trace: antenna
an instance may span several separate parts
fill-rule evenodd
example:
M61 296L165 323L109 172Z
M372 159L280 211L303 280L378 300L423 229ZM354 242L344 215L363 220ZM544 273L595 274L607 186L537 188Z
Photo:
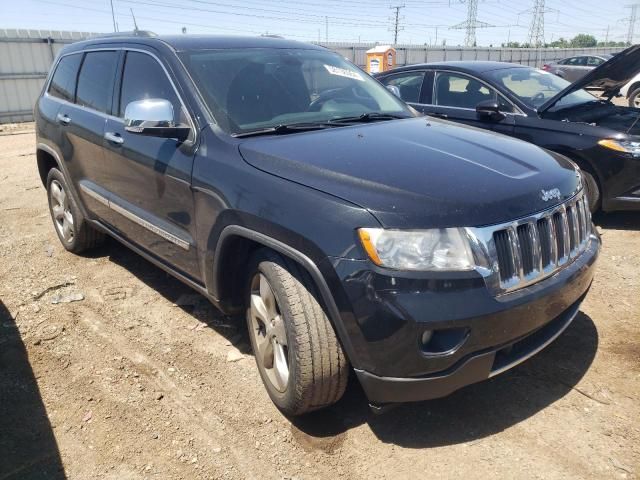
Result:
M135 16L131 7L130 10L132 17L134 25L134 32L138 32L139 29L138 28L136 21Z
M112 17L114 32L116 32L118 31L117 24L115 18L114 8L113 5L113 0L110 0L110 4L111 8Z
M466 1L467 5L467 19L463 22L450 27L450 29L466 29L465 42L465 46L470 47L476 46L476 28L483 28L494 27L486 22L477 21L478 0L460 0L460 4Z

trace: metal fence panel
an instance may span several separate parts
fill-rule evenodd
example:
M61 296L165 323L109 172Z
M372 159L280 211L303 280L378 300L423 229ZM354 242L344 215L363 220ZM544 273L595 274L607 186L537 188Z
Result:
M47 73L54 59L64 45L70 43L97 35L96 33L61 31L0 29L0 123L24 121L32 120L32 110ZM519 63L538 67L543 64L573 55L589 53L595 54L610 53L617 53L621 48L565 49L543 49L475 48L416 45L397 45L397 65L458 60L488 60ZM376 44L327 42L320 44L338 53L363 68L366 63L366 51Z

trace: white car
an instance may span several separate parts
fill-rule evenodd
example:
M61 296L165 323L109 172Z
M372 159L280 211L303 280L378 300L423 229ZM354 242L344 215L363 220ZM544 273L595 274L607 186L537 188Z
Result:
M640 73L638 73L626 84L621 88L619 94L624 97L628 99L628 106L636 108L640 108Z

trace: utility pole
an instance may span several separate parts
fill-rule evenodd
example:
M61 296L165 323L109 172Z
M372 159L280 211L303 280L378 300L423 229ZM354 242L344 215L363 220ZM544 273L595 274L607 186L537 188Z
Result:
M627 44L632 45L635 33L635 26L637 19L638 13L638 9L640 6L637 2L636 4L628 5L624 8L631 8L631 14L627 21L629 22L629 26L627 36Z
M478 0L460 0L460 3L467 2L467 17L465 21L449 28L454 29L462 29L466 30L465 39L465 47L472 47L476 46L476 28L484 28L491 27L492 25L477 20L478 10Z
M395 11L394 17L390 20L392 20L394 25L393 24L392 30L394 33L394 45L396 45L398 40L398 35L399 31L403 30L405 28L400 26L400 22L402 19L400 16L400 10L406 6L403 3L402 5L392 6L389 8Z
M111 8L112 17L114 32L117 32L118 30L115 18L115 16L113 4L113 0L110 0L110 4Z
M606 33L605 38L605 46L608 46L609 37L610 25L607 25Z
M329 33L329 27L328 16L325 16L325 42L328 43Z

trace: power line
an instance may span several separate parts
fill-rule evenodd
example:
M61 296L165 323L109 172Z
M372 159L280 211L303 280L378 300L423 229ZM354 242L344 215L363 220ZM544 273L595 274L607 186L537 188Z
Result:
M394 38L394 45L397 45L398 35L399 31L403 30L405 28L399 25L401 19L400 14L400 10L406 6L402 4L403 5L391 6L390 9L395 10L394 18L392 19L394 22L393 26Z

